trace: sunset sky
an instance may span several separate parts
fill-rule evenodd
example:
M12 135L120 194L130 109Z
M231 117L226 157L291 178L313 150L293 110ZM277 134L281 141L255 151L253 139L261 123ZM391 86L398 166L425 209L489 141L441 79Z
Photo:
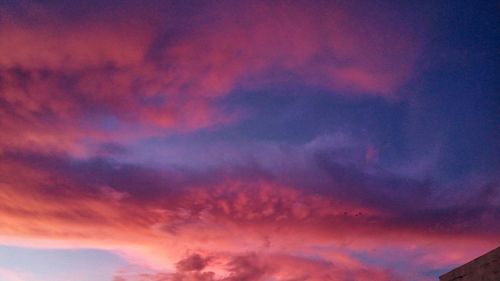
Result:
M500 245L500 98L499 94L500 6L497 1L277 1L190 1L100 1L28 1L0 0L0 281L428 281Z

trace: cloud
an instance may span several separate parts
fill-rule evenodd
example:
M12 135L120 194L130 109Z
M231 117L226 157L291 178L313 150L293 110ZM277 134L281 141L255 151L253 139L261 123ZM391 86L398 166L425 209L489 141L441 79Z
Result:
M158 270L157 280L212 280L264 280L270 276L283 280L325 280L326 276L340 276L337 280L349 280L348 276L366 276L376 274L380 280L394 280L384 266L405 262L402 269L395 268L394 274L399 275L416 266L423 268L446 266L471 257L496 244L499 230L495 223L500 215L498 205L493 201L481 206L466 204L443 203L439 194L421 192L421 183L366 172L359 168L335 164L335 158L316 160L314 156L306 165L324 165L323 173L312 175L299 167L287 177L278 170L254 169L249 166L215 169L208 171L165 167L161 170L101 160L76 160L55 155L39 155L4 153L0 164L1 184L0 217L3 223L0 227L1 239L9 244L54 247L88 247L117 251ZM385 253L389 247L405 256L392 259ZM383 257L388 259L382 266L371 261ZM478 192L492 194L495 187L491 186ZM23 173L22 179L14 176Z
M314 7L305 2L288 3L280 2L216 2L213 7L201 4L194 10L167 2L144 5L132 1L118 4L101 3L98 9L91 5L21 2L15 5L0 5L3 16L0 25L0 36L7 39L0 42L0 126L4 133L0 141L2 147L18 147L42 150L60 150L77 155L87 155L86 144L137 139L169 132L186 132L235 122L242 115L239 110L227 110L217 105L218 100L239 90L247 90L295 81L328 89L337 93L394 96L396 90L410 75L419 50L419 33L412 25L398 24L403 20L389 10L371 7L381 13L369 13L364 17L357 16L368 12L339 3L325 3Z
M383 271L372 268L359 265L353 266L354 265L347 266L339 261L334 264L328 261L312 258L294 256L278 255L258 255L254 253L249 253L244 255L226 256L213 259L213 263L218 263L218 269L224 272L218 275L211 271L207 271L185 272L181 271L169 274L165 273L149 274L134 277L128 280L135 280L134 278L145 281L245 281L274 280L285 281L295 281L346 280L362 280L368 278L371 280L401 280L389 271Z
M155 273L117 274L115 281L132 280L152 281L365 280L398 280L413 274L416 279L426 278L420 268L442 268L465 260L498 243L500 213L497 181L442 183L424 179L402 177L378 166L379 152L377 145L342 134L321 136L302 146L275 142L162 146L163 152L144 146L162 160L157 166L137 162L127 154L143 141L170 135L181 136L201 129L216 128L241 120L244 109L223 105L239 92L265 93L264 89L303 85L350 98L364 96L398 99L398 90L411 77L423 42L421 29L412 21L425 19L418 10L395 9L385 4L356 5L327 1L311 5L307 1L285 2L250 1L201 3L157 2L103 2L98 5L22 2L0 5L0 37L10 39L0 41L0 222L0 236L5 244L42 247L95 248L113 251L151 268Z
M178 271L199 271L205 268L208 263L209 259L210 258L204 258L198 254L194 254L180 261L176 264L176 267Z

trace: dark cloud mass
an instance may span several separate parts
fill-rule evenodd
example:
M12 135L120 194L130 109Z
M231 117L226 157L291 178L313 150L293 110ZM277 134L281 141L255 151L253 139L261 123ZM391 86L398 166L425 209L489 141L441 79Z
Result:
M497 4L448 1L424 3L312 1L9 1L0 4L0 245L38 249L98 249L119 256L125 264L84 273L61 269L75 280L130 281L262 281L435 280L438 275L500 244L499 120L497 65L498 25ZM55 276L35 277L44 260L18 275L16 263L4 263L0 256L0 279L9 281L58 280ZM25 266L35 261L13 259Z

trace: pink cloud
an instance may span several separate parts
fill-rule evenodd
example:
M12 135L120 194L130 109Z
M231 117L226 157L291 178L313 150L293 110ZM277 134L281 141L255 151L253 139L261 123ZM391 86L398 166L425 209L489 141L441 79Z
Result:
M115 280L193 281L274 280L398 280L402 271L393 272L356 254L362 252L376 258L385 258L384 253L396 249L410 267L448 266L475 256L477 249L486 249L498 243L498 227L486 225L495 223L496 202L482 206L468 206L463 213L457 212L457 206L441 203L437 197L427 196L420 183L356 170L357 160L343 166L317 152L332 143L331 139L319 139L305 146L275 153L276 147L261 149L266 155L255 158L257 169L250 166L240 147L234 148L239 164L199 171L185 170L165 171L108 162L80 162L71 157L92 155L89 148L110 143L128 143L153 136L184 133L239 121L242 112L225 110L216 103L236 92L295 83L321 88L337 94L378 96L389 99L397 98L397 90L410 78L422 44L420 33L404 23L403 16L384 8L371 6L355 7L346 3L328 2L312 7L306 2L250 2L217 2L190 12L122 4L112 13L94 11L72 18L52 6L22 2L21 12L1 6L0 30L0 50L0 236L6 244L78 248L87 247L115 251L135 262L155 269L155 274L116 275ZM379 151L368 145L358 153L363 164L376 163ZM351 150L351 139L333 140ZM267 170L265 159L277 168ZM389 257L386 264L399 264ZM247 154L258 155L249 149Z
M433 221L426 218L372 205L347 197L341 199L333 194L282 185L276 181L255 175L250 179L227 173L220 182L206 177L182 184L158 177L151 171L138 173L125 169L141 185L134 189L127 180L116 186L115 179L121 177L120 170L127 168L99 166L106 180L102 181L96 170L89 173L82 166L73 174L66 162L48 161L4 155L0 165L2 180L0 187L0 237L7 244L44 247L95 248L116 251L132 261L157 270L159 280L238 280L263 280L273 277L279 280L293 280L307 277L311 280L325 280L326 276L348 281L350 276L374 276L375 280L395 280L393 274L401 275L397 268L392 273L382 266L372 264L355 254L360 252L374 258L383 259L386 266L404 260L407 267L427 268L448 266L468 259L497 244L495 227L480 230L456 228L452 236L449 228L436 228ZM397 251L393 259L386 251ZM23 173L23 177L7 176ZM145 281L154 277L143 275ZM452 216L448 220L458 219Z
M384 10L369 17L357 17L358 9L338 3L331 3L313 7L301 2L286 5L278 2L219 3L213 8L201 8L193 15L180 15L173 10L161 15L152 7L138 7L125 3L111 17L105 13L89 13L82 17L67 18L61 10L48 5L23 2L19 11L4 7L0 10L4 16L0 28L0 37L10 39L0 41L1 128L4 133L0 145L4 147L36 147L41 150L61 150L75 154L85 154L84 141L120 141L171 132L183 132L235 122L241 116L240 112L229 112L217 106L216 101L236 90L262 88L269 85L290 82L290 74L295 81L325 88L346 94L363 94L393 97L397 89L411 74L419 50L420 40L417 32L399 22L396 16ZM115 124L113 130L101 125L111 119ZM192 28L183 28L187 20Z
M308 280L312 281L333 280L362 280L366 279L375 280L401 280L390 272L360 265L354 266L347 266L338 261L333 262L320 259L286 255L259 255L254 253L242 254L244 255L211 257L211 264L209 263L207 267L199 270L179 270L174 273L143 274L136 276L132 276L128 279L123 280L162 281L242 281L277 280L283 281L294 280ZM219 271L218 275L215 271Z

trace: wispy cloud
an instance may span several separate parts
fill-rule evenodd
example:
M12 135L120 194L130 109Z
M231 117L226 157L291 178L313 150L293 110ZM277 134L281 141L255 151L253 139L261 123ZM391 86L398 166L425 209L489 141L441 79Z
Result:
M0 6L3 16L0 36L10 39L0 42L0 61L2 121L0 125L4 133L0 141L2 146L44 149L57 149L82 154L82 142L136 138L173 130L188 131L230 123L238 119L239 111L231 112L217 106L215 101L239 88L256 89L275 83L289 82L291 78L302 83L316 85L348 94L360 94L394 96L396 88L407 79L418 53L419 39L418 32L397 24L401 19L383 10L374 19L356 17L358 11L339 3L325 3L317 7L298 2L293 4L256 2L242 3L217 3L212 9L203 5L193 14L183 14L181 7L166 3L138 8L132 4L123 3L114 8L103 3L103 11L99 12L93 7L83 10L63 4L48 4L21 2L13 8L8 5ZM67 16L63 13L72 9L81 16ZM281 78L272 73L290 73Z

